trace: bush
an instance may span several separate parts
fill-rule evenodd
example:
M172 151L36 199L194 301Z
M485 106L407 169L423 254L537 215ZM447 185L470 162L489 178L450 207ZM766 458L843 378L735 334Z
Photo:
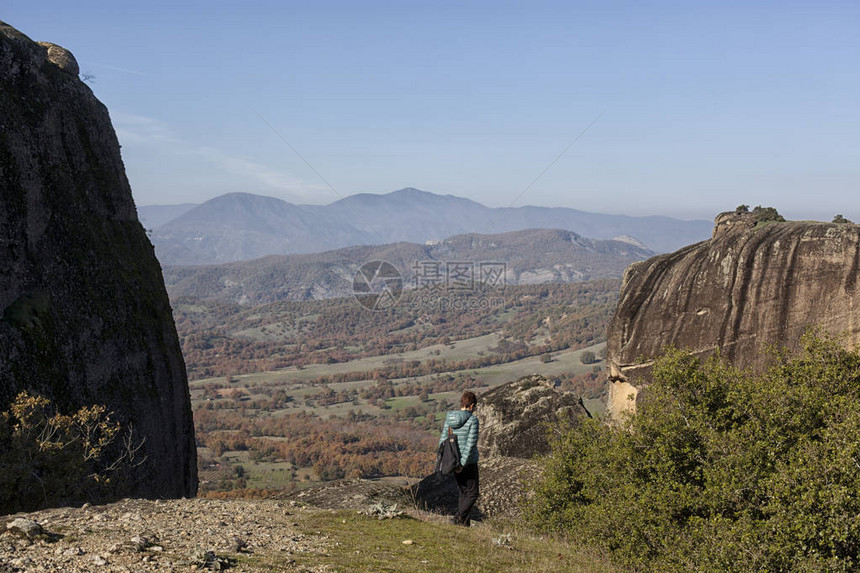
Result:
M752 211L756 224L760 224L770 222L784 222L786 221L784 217L780 215L776 209L772 207L768 207L756 206Z
M860 566L860 381L860 354L843 350L834 339L806 336L803 349L795 358L775 353L771 367L760 376L738 371L715 357L703 363L686 352L671 349L655 364L654 379L635 414L615 426L589 419L556 433L527 514L541 528L566 532L609 553L618 564L641 570L683 571L692 570L774 571L791 570L852 571Z
M142 444L133 445L131 433L120 439L121 426L102 405L87 406L70 415L57 413L47 398L21 392L7 410L0 415L0 513L28 511L47 506L100 498L104 493L117 485L123 469L133 463L134 455Z
M597 362L597 358L594 352L590 351L584 351L580 356L580 360L582 364L593 364Z

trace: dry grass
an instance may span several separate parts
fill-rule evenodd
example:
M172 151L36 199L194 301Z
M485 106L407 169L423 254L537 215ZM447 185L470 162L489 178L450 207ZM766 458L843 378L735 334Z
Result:
M361 515L354 510L315 512L306 516L299 527L309 534L326 534L332 542L332 549L325 555L303 555L299 560L300 565L311 567L325 567L327 571L358 572L363 571L372 572L389 571L399 573L449 571L544 573L553 572L608 572L613 570L606 560L588 550L565 541L534 535L510 522L478 523L467 529L449 524L447 518L419 512L411 512L409 517L381 520Z

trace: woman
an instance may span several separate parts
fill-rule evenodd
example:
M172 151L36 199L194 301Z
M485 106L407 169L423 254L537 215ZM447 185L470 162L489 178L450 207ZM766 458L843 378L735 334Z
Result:
M448 411L439 441L439 445L447 438L449 427L456 436L461 456L460 462L462 466L461 470L455 474L459 492L458 510L454 519L454 523L468 527L470 523L471 511L479 495L478 450L479 420L474 414L477 403L476 395L472 392L466 390L461 397L461 409Z

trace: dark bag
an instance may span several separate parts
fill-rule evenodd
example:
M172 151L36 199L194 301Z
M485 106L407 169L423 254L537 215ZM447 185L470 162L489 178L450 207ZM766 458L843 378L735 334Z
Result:
M460 462L460 453L457 438L449 426L448 431L448 436L440 445L437 451L436 471L444 475L449 475L457 472L462 469Z

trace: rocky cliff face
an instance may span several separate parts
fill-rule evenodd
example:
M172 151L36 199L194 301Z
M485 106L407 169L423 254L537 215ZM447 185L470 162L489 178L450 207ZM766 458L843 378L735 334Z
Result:
M829 333L846 334L845 343L852 346L860 342L860 293L857 282L860 259L860 229L857 225L798 222L756 224L752 214L724 213L717 217L712 239L631 265L625 272L618 306L609 326L607 348L612 387L609 408L614 415L634 405L637 388L648 381L652 360L668 344L705 356L719 349L723 357L739 367L759 368L764 364L766 347L774 345L792 348L806 329L815 326Z
M38 44L0 21L0 408L4 408L19 390L27 389L50 397L63 411L98 402L106 405L126 427L133 426L147 461L137 468L130 493L140 496L192 496L196 491L195 444L185 369L159 266L137 215L108 111L77 76L77 64L70 52L52 44Z

